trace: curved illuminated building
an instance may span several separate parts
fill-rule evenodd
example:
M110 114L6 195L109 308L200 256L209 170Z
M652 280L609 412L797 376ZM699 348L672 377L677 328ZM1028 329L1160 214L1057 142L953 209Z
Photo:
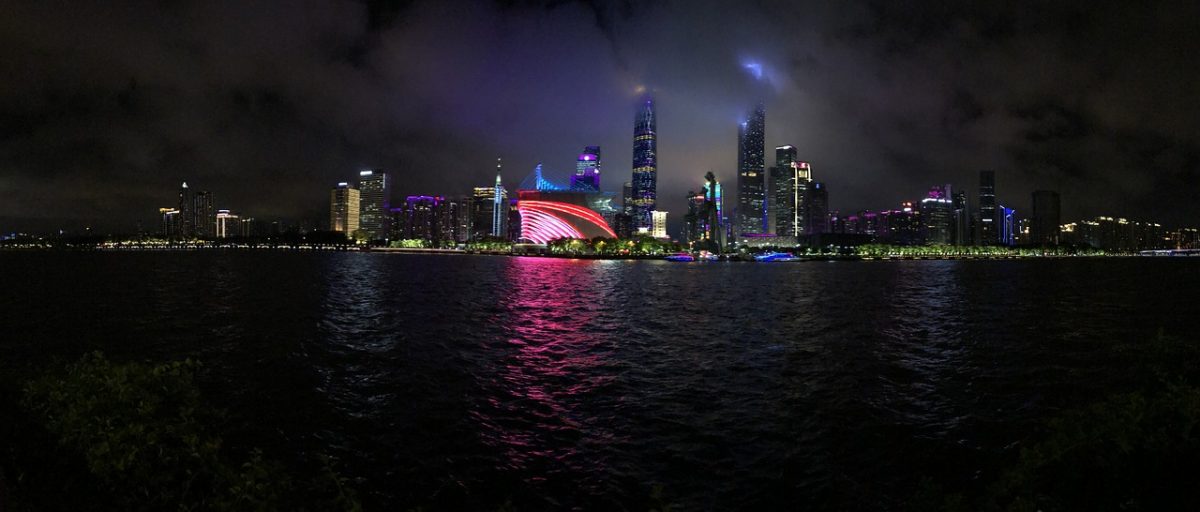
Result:
M590 207L596 193L573 190L559 186L544 178L540 163L535 170L518 191L517 209L521 218L521 237L535 243L544 244L552 240L565 238L588 239L597 237L616 238L616 235L602 216Z

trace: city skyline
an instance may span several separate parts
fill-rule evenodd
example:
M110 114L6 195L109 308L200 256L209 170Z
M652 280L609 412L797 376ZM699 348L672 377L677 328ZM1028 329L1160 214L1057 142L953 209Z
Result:
M1195 35L1177 25L1194 13L1124 5L1107 10L1062 4L1033 10L955 6L901 12L878 6L804 7L660 4L633 12L605 3L512 6L447 3L385 8L331 5L327 16L280 14L269 7L204 6L190 13L159 5L146 15L85 5L69 16L34 5L15 7L4 31L15 77L0 97L12 123L0 152L0 187L10 199L0 206L0 231L47 231L87 227L129 232L185 180L201 184L219 199L217 206L264 218L321 219L324 190L361 169L385 169L404 193L457 193L490 182L490 160L498 154L521 175L539 161L553 171L570 171L581 146L605 147L602 189L617 191L630 174L629 106L646 92L654 92L658 132L658 194L662 211L686 212L685 195L710 170L736 195L736 122L761 98L770 113L764 147L795 145L802 161L813 162L830 188L830 208L846 212L919 200L930 185L944 182L974 193L979 170L1000 172L1003 201L1018 212L1032 212L1031 192L1050 189L1061 193L1063 220L1109 214L1188 226L1200 213L1187 192L1198 174L1194 78L1178 75L1181 48L1195 47ZM735 9L749 21L801 14L787 31L766 22L761 34L746 35L719 22ZM480 37L438 47L433 29L415 29L399 20L419 19L424 27L450 27L452 19ZM200 53L182 56L150 19L181 19L182 33ZM1108 42L1115 24L1149 36L1136 41ZM676 49L700 28L712 36L682 52ZM115 45L89 45L117 28L123 32ZM268 31L296 44L257 44ZM241 30L219 29L218 19L244 19ZM979 58L965 63L952 49L961 43ZM176 66L165 70L154 55L164 56ZM678 231L682 216L671 214L672 231ZM178 82L177 76L201 77L200 82ZM589 73L577 73L578 62L588 62ZM87 62L112 62L95 70Z

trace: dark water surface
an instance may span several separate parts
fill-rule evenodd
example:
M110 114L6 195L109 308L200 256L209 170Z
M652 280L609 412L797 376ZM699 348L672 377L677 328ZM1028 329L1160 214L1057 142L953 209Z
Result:
M354 253L212 252L185 253L0 253L0 363L6 368L46 366L99 348L114 358L160 360L195 356L205 363L219 403L246 425L244 440L277 454L323 451L337 456L372 508L492 509L509 500L521 510L564 508L645 510L656 484L666 499L687 509L895 509L922 476L965 488L990 477L1053 412L1123 389L1120 344L1150 340L1159 333L1190 336L1200 315L1200 261L1145 259L795 263L676 263Z

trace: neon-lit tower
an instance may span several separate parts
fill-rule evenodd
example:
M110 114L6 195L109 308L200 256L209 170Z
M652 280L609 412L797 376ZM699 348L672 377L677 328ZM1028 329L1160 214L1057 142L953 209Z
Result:
M588 146L584 150L578 157L575 174L571 178L571 190L586 191L596 192L600 191L600 173L601 169L600 146Z
M501 159L497 157L497 164L496 168L497 172L494 188L494 193L492 217L492 228L491 233L493 237L502 237L504 234L504 226L507 219L507 212L505 199L507 195L505 190L501 182L501 172L502 166Z
M738 236L744 233L769 233L766 205L764 141L765 137L765 108L760 102L739 128L739 144L737 184L738 188L737 227Z
M632 211L634 232L653 229L652 213L656 208L656 177L657 171L656 138L656 121L652 97L647 97L635 116L634 131L631 194L633 206Z

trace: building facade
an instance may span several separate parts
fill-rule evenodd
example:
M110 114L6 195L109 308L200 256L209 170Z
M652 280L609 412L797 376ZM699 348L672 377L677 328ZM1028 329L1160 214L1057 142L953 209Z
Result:
M738 161L737 180L738 196L736 213L739 242L742 238L741 234L762 234L769 231L767 209L764 145L765 139L765 108L760 102L739 126L738 141Z
M572 190L597 192L601 190L600 183L601 161L601 154L599 146L587 146L581 154L577 158L575 174L571 177L570 187Z
M653 224L652 213L656 208L657 172L656 115L652 98L646 98L635 116L634 131L631 189L629 195L632 206L628 212L632 218L634 232L651 229Z
M360 197L359 191L346 182L341 182L330 192L330 230L350 235L359 229Z
M360 171L358 185L360 201L359 226L370 240L380 240L388 238L390 217L389 213L390 205L391 183L388 175L380 169Z

